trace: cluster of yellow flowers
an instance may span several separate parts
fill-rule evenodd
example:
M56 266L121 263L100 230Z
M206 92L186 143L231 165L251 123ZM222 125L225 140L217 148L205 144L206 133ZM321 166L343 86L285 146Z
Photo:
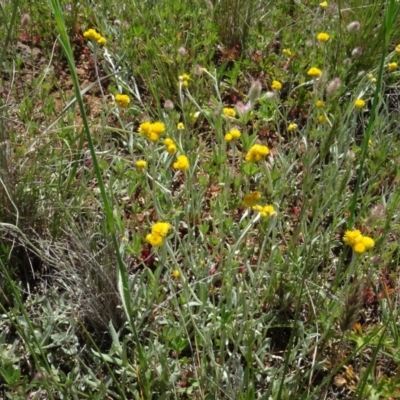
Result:
M96 32L96 30L92 29L88 29L88 30L84 32L83 36L88 39L90 39L96 42L100 45L104 45L108 42L107 41L100 33Z
M326 9L328 6L328 5L327 1L324 1L319 4L319 5L322 9Z
M176 153L177 151L177 147L173 140L169 138L167 138L164 140L164 144L166 148L166 151L171 155Z
M147 138L151 141L154 142L158 140L161 135L165 131L165 127L164 123L160 122L156 122L152 123L148 121L147 121L139 125L139 130L138 130L141 135Z
M259 212L262 217L267 217L274 216L276 215L276 211L274 209L273 205L267 205L263 206L259 205L256 205L252 207L252 209Z
M343 238L344 243L352 247L352 248L356 253L361 254L370 249L374 247L375 242L372 238L365 236L361 234L360 230L347 230L344 235Z
M261 199L261 193L257 191L254 191L244 196L243 205L246 207L252 207L253 210L258 211L261 215L263 217L272 216L276 215L276 211L272 205L267 205L263 206L255 204Z
M173 163L173 167L174 169L184 171L188 169L190 165L188 158L184 155L179 155L177 158L176 162Z
M184 87L188 87L190 78L191 77L187 74L183 74L178 77L179 81L182 85Z
M254 162L262 160L262 159L268 155L270 151L268 147L265 145L256 144L251 147L246 155L245 160L248 162Z
M185 127L183 123L181 122L180 121L177 125L177 129L181 131L185 129Z
M299 126L295 123L290 123L287 128L287 131L290 132L295 131L298 127Z
M171 228L170 224L166 222L158 222L153 225L153 226L150 233L146 236L146 241L150 244L155 247L158 247L162 245L165 237L167 236Z
M261 193L258 191L254 191L250 193L245 195L243 202L244 206L247 207L251 207L253 206L259 201L261 197Z
M241 135L240 131L236 129L231 129L227 134L226 133L224 137L227 142L235 141L235 140L239 139Z
M122 94L118 94L115 96L115 100L120 107L125 108L129 107L130 101L130 100L129 96Z

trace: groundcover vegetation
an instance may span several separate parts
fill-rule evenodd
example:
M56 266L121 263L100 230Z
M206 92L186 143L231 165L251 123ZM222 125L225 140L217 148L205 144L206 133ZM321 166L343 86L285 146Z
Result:
M400 399L399 306L400 180L399 107L400 43L399 4L396 0L302 1L232 0L177 1L5 0L0 2L0 337L0 398L11 399Z

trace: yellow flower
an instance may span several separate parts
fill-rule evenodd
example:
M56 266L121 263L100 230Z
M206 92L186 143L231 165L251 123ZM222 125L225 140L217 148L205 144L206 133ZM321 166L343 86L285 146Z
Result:
M352 247L359 242L362 237L361 231L359 230L347 230L344 235L343 238L344 243Z
M364 108L366 104L364 100L360 99L357 99L354 104L355 108L360 109Z
M400 54L400 44L398 44L395 49L396 52L399 56Z
M98 44L103 46L104 45L107 43L107 39L103 37L100 37L97 41Z
M377 79L372 75L374 74L369 73L367 76L367 77L371 82L376 83L377 81Z
M129 96L122 94L117 94L115 97L115 101L117 102L120 107L125 108L129 107L130 101L130 100Z
M287 130L287 131L292 132L290 131L295 131L298 127L299 126L295 123L292 123L288 125Z
M317 100L315 104L317 108L323 108L325 107L325 103L321 100Z
M165 127L164 123L158 122L156 122L152 124L151 128L153 132L159 135L160 135L165 131Z
M308 70L307 75L311 77L316 78L320 76L321 76L322 72L321 70L315 67L313 67Z
M317 34L317 40L323 43L325 43L329 40L330 36L330 35L324 32L322 32Z
M152 124L148 121L141 123L138 130L140 134L142 134L144 136L148 136L150 134L151 130L151 128Z
M235 117L236 113L234 109L232 108L225 107L224 109L223 107L223 111L224 115L228 116L229 117Z
M171 225L167 222L158 222L153 225L151 230L151 234L160 236L163 238L167 236L170 229L171 229Z
M179 270L175 269L172 273L172 276L176 279L178 279L180 275L180 274Z
M388 64L388 71L391 72L398 68L398 64L396 62L392 62Z
M232 129L224 137L227 142L230 142L239 139L241 135L240 131L236 129Z
M166 151L170 154L175 154L177 152L177 148L176 144L170 139L168 138L166 139L165 139L164 143L166 147Z
M373 248L375 246L375 242L372 238L365 236L363 236L361 240L361 243L365 246L366 250Z
M100 34L93 29L89 29L83 33L83 35L85 38L90 39L96 41L100 40L103 37Z
M188 87L190 78L191 77L187 74L183 74L178 77L180 82L182 83L182 86L187 87Z
M262 158L266 157L269 153L270 152L268 146L256 144L251 147L246 155L245 160L248 162L253 162L262 160Z
M290 49L284 49L283 48L282 53L288 56L292 56L290 55L292 54Z
M136 163L137 170L138 168L140 171L144 169L145 167L146 169L147 163L145 160L138 160Z
M271 205L259 206L261 205L256 205L252 207L253 209L254 210L260 212L261 216L263 217L272 216L276 215L276 213L273 206Z
M318 123L323 124L327 122L327 117L324 115L320 115L319 117L318 115L317 121Z
M261 197L261 193L258 191L254 191L250 193L245 195L243 202L243 205L246 207L250 207L254 206Z
M353 249L356 253L361 254L365 252L366 250L366 249L365 245L361 242L357 243L353 246Z
M151 233L145 237L146 242L155 247L158 247L162 245L163 243L163 237L159 235Z
M141 124L140 123L139 130L138 130L141 135L145 137L154 142L158 140L160 136L165 130L165 126L163 123L159 122L151 123L147 121Z
M273 79L271 86L272 89L275 90L281 90L282 86L282 83L278 81L274 80Z
M177 160L174 164L173 162L173 167L174 169L184 171L188 169L190 165L189 162L188 158L184 155L179 155L177 158Z
M180 130L184 130L185 128L183 123L181 121L179 124L178 122L177 129Z
M324 1L320 3L319 6L324 9L326 9L328 7L328 3L325 1Z

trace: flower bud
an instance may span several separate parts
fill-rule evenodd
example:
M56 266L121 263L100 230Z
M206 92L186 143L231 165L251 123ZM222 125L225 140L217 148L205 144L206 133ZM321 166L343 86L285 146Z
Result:
M21 21L21 27L25 27L30 24L31 20L30 15L26 13L25 13L22 18Z
M174 109L174 105L172 101L168 99L164 102L164 108L168 113L168 111L172 111Z
M184 57L186 55L186 51L185 47L181 46L180 48L179 46L178 52L177 50L179 56Z
M347 27L347 31L350 32L355 32L359 30L360 28L360 22L356 21L352 21L354 22L349 23Z
M260 81L258 80L254 82L253 82L251 86L248 94L248 98L250 103L253 104L258 100L261 94L262 86Z
M363 49L359 46L359 47L354 48L351 53L352 57L356 58L360 58L361 57L363 53Z
M341 86L341 82L340 78L335 78L329 82L328 83L326 88L326 92L327 96L331 96L333 95L339 90Z

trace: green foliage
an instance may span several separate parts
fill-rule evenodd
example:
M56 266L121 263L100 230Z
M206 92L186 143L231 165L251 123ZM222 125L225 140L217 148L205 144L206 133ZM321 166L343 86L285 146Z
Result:
M349 1L323 7L317 2L204 1L170 2L59 1L37 2L20 1L1 3L1 63L4 67L0 97L0 388L10 398L34 397L90 399L270 398L274 399L332 397L342 390L348 398L398 398L399 340L398 323L399 206L398 67L389 72L388 64L398 62L398 2ZM374 238L374 247L360 255L342 240L347 228L359 228L363 237ZM107 41L104 47L84 36L86 29L96 29ZM311 66L323 71L318 79L306 75ZM190 167L182 169L177 162L180 155L186 155ZM168 233L157 231L155 222L169 223ZM30 22L19 25L19 11L30 15ZM322 43L316 38L319 32L329 33L329 41ZM225 136L233 128L241 133L234 141ZM119 104L117 93L129 96L129 104ZM167 149L166 137L176 146L176 153ZM364 99L365 106L357 110L355 100ZM158 140L150 140L156 125ZM248 154L260 156L250 163ZM269 146L264 154L258 145ZM246 195L253 193L254 205Z

